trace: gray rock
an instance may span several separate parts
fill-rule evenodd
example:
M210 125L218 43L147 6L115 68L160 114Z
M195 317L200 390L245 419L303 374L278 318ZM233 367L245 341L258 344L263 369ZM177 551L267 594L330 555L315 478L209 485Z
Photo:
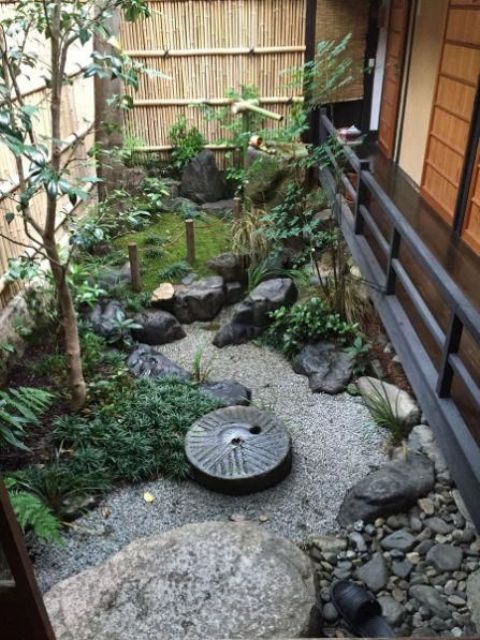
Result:
M377 599L382 609L383 615L391 626L396 627L405 619L406 612L403 606L390 596L381 596Z
M367 551L367 546L365 541L362 535L358 532L353 531L349 536L349 538L352 543L360 554Z
M134 339L139 342L150 345L160 345L184 338L186 334L179 322L173 315L165 311L159 310L148 310L136 315L134 319L137 324L141 325L142 328L132 329L131 333Z
M477 630L480 631L480 570L477 570L468 577L466 587L467 603L472 615L472 620L477 627Z
M164 202L162 207L164 210L178 213L182 214L184 218L189 216L193 217L197 216L200 210L198 204L191 199L184 197L180 196Z
M413 569L413 565L407 560L402 560L400 561L394 561L392 564L392 570L395 575L403 579L407 579Z
M330 603L325 604L322 610L322 616L325 622L331 622L329 623L335 622L338 618L338 613L335 607L332 603L328 602Z
M436 517L426 518L425 523L431 531L436 534L441 534L445 535L452 532L453 528L451 525L446 522L442 518Z
M351 378L354 364L354 358L343 349L334 344L326 342L321 342L314 345L307 345L295 358L292 363L293 370L297 373L303 375L308 376L310 388L314 392L323 392L333 394L343 391Z
M273 536L264 529L245 523L206 522L188 525L165 534L135 541L101 565L90 569L57 584L45 595L45 603L58 640L150 640L155 636L167 640L181 638L192 640L208 638L252 638L303 637L312 632L311 624L315 603L315 595L312 569L308 558L291 542Z
M426 556L426 560L431 563L440 571L455 571L459 569L461 565L463 557L463 552L461 548L446 544L435 544L428 552Z
M125 317L125 312L120 302L113 300L98 302L87 316L94 332L103 337L108 338L116 337L120 338L117 331L116 326L117 320Z
M416 539L408 531L402 530L398 530L382 539L381 544L382 548L389 550L397 550L401 551L405 553L409 551L414 546Z
M418 454L408 454L404 460L396 460L383 466L369 475L348 491L341 506L338 517L339 522L344 525L362 519L367 522L371 522L380 516L385 516L405 510L414 505L419 497L428 493L434 487L434 472L433 463L425 456Z
M428 638L432 638L437 636L438 635L434 630L429 628L430 627L421 627L416 629L412 632L411 637Z
M409 596L415 598L418 602L429 610L433 614L443 619L447 619L449 617L450 613L439 593L434 587L419 584L410 587L409 592Z
M247 173L247 179L244 185L244 191L246 196L256 204L264 204L274 199L280 189L280 184L288 174L288 168L287 164L278 158L262 154Z
M231 216L233 211L234 205L234 199L225 199L223 200L219 200L215 202L209 202L202 204L201 209L206 213L214 215L220 217L226 217Z
M127 261L123 266L118 268L112 267L108 267L101 270L95 278L89 278L89 282L107 290L118 285L125 284L129 284L131 280L130 264Z
M419 423L421 412L416 402L411 398L409 394L395 386L372 377L365 376L358 379L356 384L361 394L367 403L370 398L383 398L389 403L392 410L399 420L407 426L413 426Z
M171 361L164 355L156 351L150 346L141 344L134 349L127 360L127 365L130 371L133 375L139 377L141 376L145 377L160 378L172 376L185 380L191 379L191 375L185 370Z
M213 344L220 348L229 344L241 344L261 334L271 321L269 314L282 306L293 304L297 299L298 291L293 281L288 278L274 278L262 282L249 293L248 297L235 307L232 320L221 328L213 340Z
M213 270L217 274L222 277L225 283L242 281L245 276L245 271L240 263L238 256L228 252L227 253L223 253L213 257L207 262L207 266Z
M324 553L332 553L337 554L347 549L347 542L345 539L335 536L326 536L317 536L311 540L312 545L319 549Z
M244 405L249 405L251 400L251 390L245 386L233 380L228 380L224 381L210 382L199 385L199 390L204 394L219 400L222 402L223 406Z
M361 581L372 591L376 593L384 588L387 584L389 577L389 573L385 562L381 554L382 553L375 553L371 560L357 569L356 574L357 579Z
M410 450L421 452L428 456L435 463L435 469L437 473L445 473L448 469L445 459L435 439L433 432L429 426L421 424L414 427L410 433L408 439L408 446Z
M173 312L179 321L183 323L191 323L195 321L207 321L211 320L220 312L225 301L225 296L222 277L217 276L213 276L194 281L189 285L175 288L175 297L173 303Z
M223 179L215 161L215 157L212 151L205 149L198 154L193 160L186 165L182 172L180 189L181 195L190 199L197 203L201 204L218 201L223 198L225 187Z
M244 289L243 285L239 282L229 282L225 284L225 305L232 305L240 302L244 294Z

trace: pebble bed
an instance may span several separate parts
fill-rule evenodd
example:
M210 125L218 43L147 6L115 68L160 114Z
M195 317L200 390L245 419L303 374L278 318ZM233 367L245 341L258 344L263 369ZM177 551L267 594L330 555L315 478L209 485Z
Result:
M378 519L372 525L359 521L350 525L342 535L317 537L308 550L315 565L319 605L325 625L324 634L330 637L349 637L331 601L329 592L331 584L338 579L356 580L376 594L384 614L398 636L429 637L477 637L480 630L480 541L459 494L452 483L438 449L430 445L422 453L431 454L436 464L436 484L432 492L417 502L408 512ZM416 427L408 442L413 445Z
M338 530L336 516L345 492L356 482L387 460L386 434L373 423L361 399L344 393L336 396L314 394L309 390L307 378L294 373L286 360L277 352L251 343L218 349L211 344L216 326L197 323L186 327L188 336L182 340L159 347L159 351L190 371L195 352L200 346L205 348L202 361L211 365L210 380L234 379L252 389L252 401L261 408L274 413L283 419L293 438L294 461L291 475L277 486L260 493L238 497L227 496L211 492L189 481L179 483L161 478L153 482L120 488L107 496L101 505L74 523L75 527L64 535L64 546L42 545L36 549L35 569L42 589L47 589L60 580L101 562L133 540L144 536L157 535L186 523L210 520L246 519L258 522L278 534L303 544L310 537ZM146 490L154 496L154 502L146 503L142 497Z

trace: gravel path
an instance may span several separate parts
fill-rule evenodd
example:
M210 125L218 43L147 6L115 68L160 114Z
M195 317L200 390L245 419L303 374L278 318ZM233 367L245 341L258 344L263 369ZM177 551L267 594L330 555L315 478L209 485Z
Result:
M247 496L234 497L213 493L189 481L178 483L163 479L148 483L122 488L109 494L100 506L74 523L80 527L64 536L65 545L62 549L47 544L38 549L35 567L41 587L47 589L59 580L100 562L136 538L157 534L190 522L244 518L260 522L278 534L300 542L316 534L335 531L338 527L335 518L346 490L386 459L384 434L373 424L367 410L359 399L343 394L334 396L310 393L307 378L294 373L281 355L269 349L250 344L219 349L211 345L213 327L197 323L188 327L186 339L159 348L163 353L189 370L198 346L205 346L204 363L213 355L211 380L233 378L251 388L255 404L282 417L293 435L294 459L292 474L279 485L263 492ZM156 497L153 503L147 505L142 497L146 489ZM106 508L110 516L104 518Z

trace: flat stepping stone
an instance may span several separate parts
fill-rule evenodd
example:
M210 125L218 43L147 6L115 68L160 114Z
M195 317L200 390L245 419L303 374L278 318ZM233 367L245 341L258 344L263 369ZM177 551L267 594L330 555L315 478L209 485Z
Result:
M250 523L205 522L188 525L159 536L138 539L100 565L58 583L45 596L45 604L58 640L197 640L319 637L319 630L314 627L315 592L312 566L307 556L294 544Z
M191 465L193 478L211 490L236 495L241 495L263 490L283 480L290 473L292 458L291 437L283 424L277 417L253 407L233 406L211 412L194 423L187 433L185 443L186 457Z

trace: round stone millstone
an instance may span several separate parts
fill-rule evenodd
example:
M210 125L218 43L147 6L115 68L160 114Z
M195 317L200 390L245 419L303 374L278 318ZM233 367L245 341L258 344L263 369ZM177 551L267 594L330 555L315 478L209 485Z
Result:
M195 480L212 490L235 495L247 494L265 489L283 480L290 472L292 460L292 449L290 436L284 425L278 418L255 407L233 406L214 411L204 416L193 424L186 435L185 450L187 458L192 468L192 474Z

